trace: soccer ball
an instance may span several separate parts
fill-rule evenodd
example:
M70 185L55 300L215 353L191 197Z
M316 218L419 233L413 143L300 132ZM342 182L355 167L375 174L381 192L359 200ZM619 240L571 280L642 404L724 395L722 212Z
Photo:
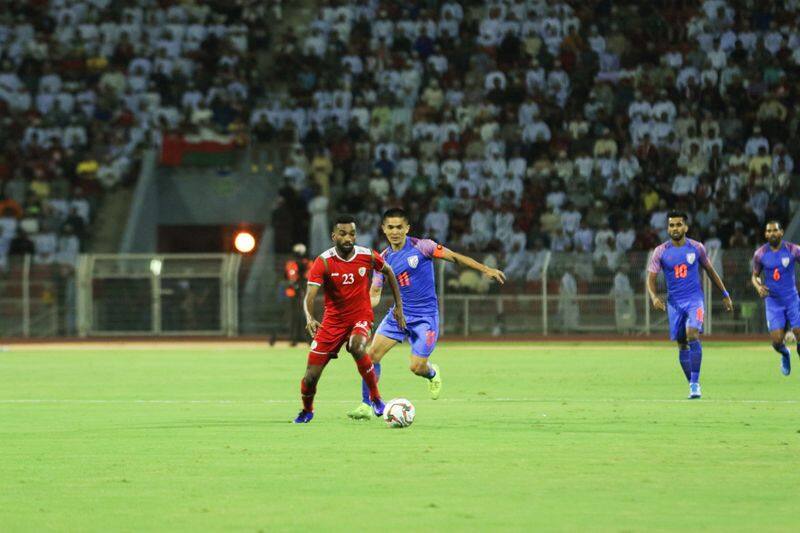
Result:
M408 399L398 398L388 402L385 407L383 417L388 426L392 428L402 428L410 426L413 422L415 415L415 409L413 405Z

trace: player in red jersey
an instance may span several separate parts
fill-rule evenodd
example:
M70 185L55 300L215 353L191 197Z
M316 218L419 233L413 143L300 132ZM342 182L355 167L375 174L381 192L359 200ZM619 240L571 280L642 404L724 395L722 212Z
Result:
M332 238L335 246L319 255L313 262L308 275L308 287L304 302L308 333L313 337L305 374L301 382L301 393L303 408L295 419L294 423L309 423L313 417L313 401L318 380L330 359L336 358L341 347L346 344L346 349L352 354L359 372L369 388L371 405L376 416L383 415L384 404L381 399L371 357L365 352L374 317L370 299L370 287L373 271L380 271L389 282L395 301L394 316L401 327L405 327L400 290L393 271L377 252L355 245L356 235L355 218L344 215L337 218L334 224ZM322 325L314 318L314 300L321 286L325 292L325 312Z

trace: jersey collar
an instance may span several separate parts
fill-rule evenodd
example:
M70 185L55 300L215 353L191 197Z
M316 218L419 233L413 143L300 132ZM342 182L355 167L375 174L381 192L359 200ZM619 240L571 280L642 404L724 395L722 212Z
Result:
M407 236L403 245L399 250L395 250L389 245L387 254L387 258L390 255L400 253L404 251L409 245L410 241L411 238Z
M358 254L354 247L354 252L351 258L349 259L345 259L340 256L339 255L337 251L336 247L333 247L333 255L343 262L352 262L356 257Z

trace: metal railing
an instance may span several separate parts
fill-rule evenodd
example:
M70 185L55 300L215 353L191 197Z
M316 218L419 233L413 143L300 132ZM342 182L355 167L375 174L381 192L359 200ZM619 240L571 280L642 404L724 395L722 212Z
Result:
M77 311L79 336L176 335L218 335L235 336L238 332L238 280L241 256L234 254L176 254L162 255L140 254L95 254L81 256L77 273L78 285Z
M0 274L0 337L33 337L135 335L208 335L269 334L284 339L288 332L291 301L285 296L283 274L284 257L271 254L260 270L264 280L258 291L247 291L244 281L250 279L255 266L252 258L224 254L192 255L110 254L81 256L77 270L64 265L36 263L33 257L12 257ZM602 333L629 335L665 334L668 328L666 314L651 308L645 287L648 253L634 252L613 257L611 261L601 255L544 252L527 272L509 272L509 281L503 287L443 261L437 264L436 279L442 335L449 336L491 335L500 337ZM765 333L764 305L750 285L752 250L711 250L708 254L734 299L734 313L724 312L719 293L704 275L706 305L705 334ZM503 267L507 261L501 254L472 254L477 260ZM381 319L391 300L387 289L380 305L375 310L376 322ZM252 300L245 310L241 304ZM658 280L664 295L663 279Z

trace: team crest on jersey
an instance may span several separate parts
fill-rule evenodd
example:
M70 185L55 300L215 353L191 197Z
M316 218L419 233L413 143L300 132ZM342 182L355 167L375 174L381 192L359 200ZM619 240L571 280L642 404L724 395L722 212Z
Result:
M784 268L786 268L788 267L790 262L790 258L788 257L783 257L781 260L781 262Z
M689 264L693 264L696 258L696 254L694 253L688 253L686 256L687 261Z
M360 267L358 270L359 275L363 277L364 276L366 272L366 268L364 267Z
M418 265L419 261L419 257L415 255L408 257L407 260L408 265L412 268L416 268Z

